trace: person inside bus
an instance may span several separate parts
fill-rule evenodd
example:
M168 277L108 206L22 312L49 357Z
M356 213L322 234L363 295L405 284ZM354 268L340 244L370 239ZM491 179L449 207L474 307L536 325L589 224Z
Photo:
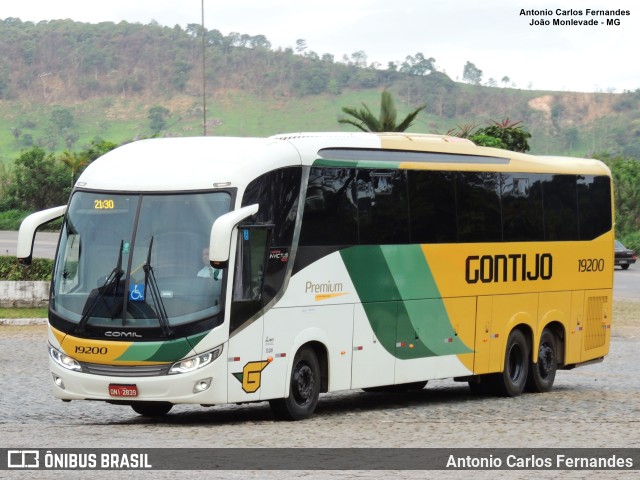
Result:
M222 288L222 284L223 270L214 268L210 265L209 254L209 248L205 247L202 251L202 260L203 266L197 273L197 277L209 279L212 284L215 298L214 304L218 306Z
M222 279L222 270L214 268L210 265L209 254L209 248L205 247L202 251L202 258L203 268L198 271L197 276L204 278L210 278L214 280L214 281L218 281Z

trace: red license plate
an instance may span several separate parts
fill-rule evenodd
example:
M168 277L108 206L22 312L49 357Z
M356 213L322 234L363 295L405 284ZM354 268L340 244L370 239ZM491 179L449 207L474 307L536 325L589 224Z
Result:
M121 384L109 384L109 395L115 397L138 397L138 390L136 384L129 384L125 385Z

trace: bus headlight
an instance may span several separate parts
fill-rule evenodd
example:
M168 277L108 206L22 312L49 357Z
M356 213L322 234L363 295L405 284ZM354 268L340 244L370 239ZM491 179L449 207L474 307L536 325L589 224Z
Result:
M50 356L55 363L68 370L77 371L82 371L82 368L78 361L58 350L49 344L48 347Z
M169 370L169 374L177 374L188 373L200 369L213 362L222 353L223 347L222 345L202 354L187 358L173 364Z

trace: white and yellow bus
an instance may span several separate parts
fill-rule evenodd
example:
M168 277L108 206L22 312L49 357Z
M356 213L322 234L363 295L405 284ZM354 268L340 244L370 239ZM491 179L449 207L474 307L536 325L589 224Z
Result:
M78 179L67 205L36 213L22 222L17 255L29 263L35 230L43 223L64 215L52 281L48 333L49 362L54 395L63 400L98 400L130 406L141 415L165 415L174 404L216 404L269 401L277 417L300 420L313 414L320 393L351 389L380 390L422 389L429 380L449 378L467 382L473 392L515 396L525 391L550 391L557 371L601 360L608 353L611 321L614 243L611 175L606 166L597 160L541 157L481 147L462 139L434 135L310 133L265 138L179 138L142 140L117 148L92 163Z

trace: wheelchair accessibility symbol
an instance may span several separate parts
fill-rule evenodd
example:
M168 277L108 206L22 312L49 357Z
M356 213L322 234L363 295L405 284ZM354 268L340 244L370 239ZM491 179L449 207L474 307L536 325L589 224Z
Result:
M145 301L145 284L130 284L129 289L129 301Z

